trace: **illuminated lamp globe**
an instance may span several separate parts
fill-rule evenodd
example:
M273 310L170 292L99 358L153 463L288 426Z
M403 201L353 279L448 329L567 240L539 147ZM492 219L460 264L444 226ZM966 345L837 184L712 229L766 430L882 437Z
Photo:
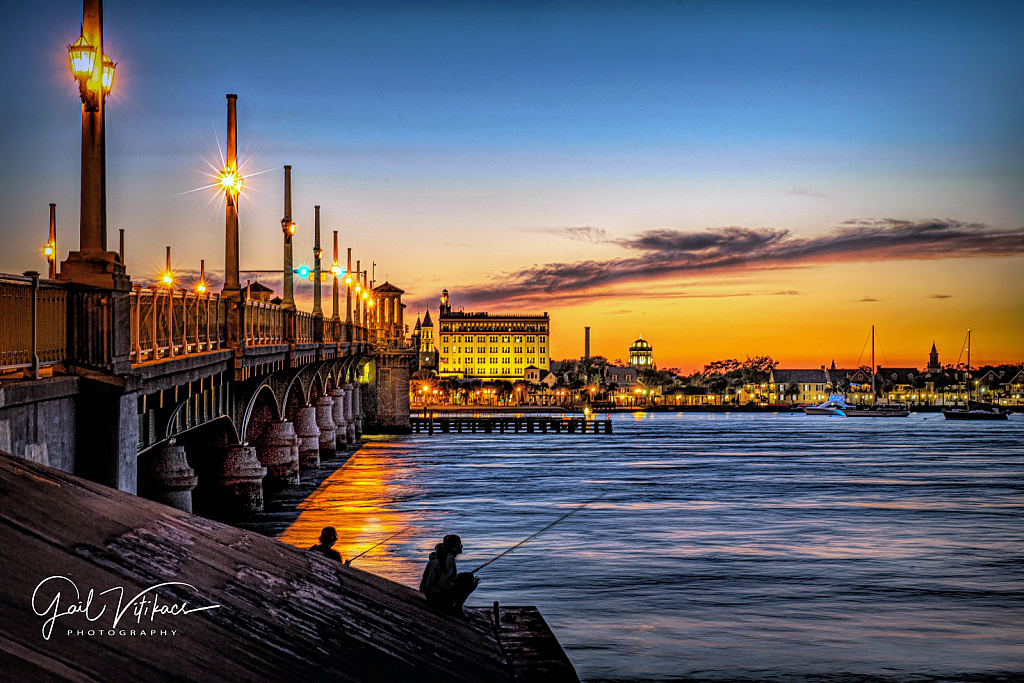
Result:
M111 92L115 73L116 65L117 64L104 54L103 58L102 81L102 88L105 95L109 94Z
M96 48L90 45L85 39L83 34L74 44L68 46L70 64L73 75L76 80L86 80L91 77L95 64Z
M235 169L225 168L220 175L220 182L221 188L228 192L239 193L242 186L242 175Z

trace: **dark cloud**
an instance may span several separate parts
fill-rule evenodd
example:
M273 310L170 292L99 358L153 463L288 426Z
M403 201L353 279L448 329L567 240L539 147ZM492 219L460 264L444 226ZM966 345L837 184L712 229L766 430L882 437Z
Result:
M866 296L862 298L859 302L877 302L881 300L868 296Z
M931 298L940 299L944 299L951 298L952 295L944 294L935 294L930 297Z
M1013 256L1024 254L1024 229L998 230L979 224L950 220L908 221L886 219L863 221L849 221L826 233L810 237L799 237L784 229L727 227L695 231L663 229L646 231L632 238L611 241L636 255L617 259L554 263L527 268L501 276L499 285L460 291L460 299L471 305L493 301L588 298L609 286L722 273L794 268L827 263Z
M774 293L774 295L781 296L792 296L801 295L801 292L794 290L786 290L784 291L779 291Z

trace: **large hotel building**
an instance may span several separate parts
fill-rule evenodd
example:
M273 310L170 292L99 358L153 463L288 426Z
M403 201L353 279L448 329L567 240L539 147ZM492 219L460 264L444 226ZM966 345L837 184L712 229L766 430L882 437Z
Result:
M437 331L434 336L438 352L438 374L443 377L472 377L486 379L510 379L523 378L526 368L532 366L546 372L549 368L550 322L547 311L540 315L504 315L500 314L452 311L449 304L448 291L443 290Z

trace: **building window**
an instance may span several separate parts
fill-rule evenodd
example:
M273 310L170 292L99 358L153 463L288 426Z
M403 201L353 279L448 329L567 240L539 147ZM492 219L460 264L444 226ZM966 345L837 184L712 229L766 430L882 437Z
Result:
M448 347L444 345L442 353L448 353Z
M498 347L491 347L491 348L490 352L495 354L498 353Z
M496 343L498 342L498 338L497 336L494 336L490 337L490 342L492 343Z
M511 338L507 336L503 336L502 339L502 343L509 343L510 339Z
M541 353L545 353L546 352L545 347L544 348L543 346L539 348L539 352Z
M442 339L443 342L448 342L449 340L448 336L443 336Z
M526 351L527 353L531 353L535 352L535 347L534 347L530 346L532 347L527 347Z
M497 365L498 363L498 359L493 357L490 359L490 363L493 365Z

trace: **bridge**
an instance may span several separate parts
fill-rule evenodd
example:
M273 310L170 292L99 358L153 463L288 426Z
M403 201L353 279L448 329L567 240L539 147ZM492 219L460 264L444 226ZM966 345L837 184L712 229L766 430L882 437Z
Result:
M79 251L73 251L57 269L51 204L50 274L46 279L35 271L0 276L0 450L115 488L223 520L262 509L264 491L297 483L303 470L318 467L320 457L353 446L364 432L409 432L409 375L417 354L405 336L400 288L386 282L376 287L349 255L345 269L338 263L336 234L333 266L321 275L319 205L316 213L313 311L298 311L293 296L291 193L290 165L285 167L283 299L276 303L255 297L239 284L238 215L241 181L236 162L236 95L228 95L228 162L220 178L226 202L224 288L212 293L203 279L191 291L175 287L172 281L147 287L131 281L122 250L107 251L102 106L83 97L82 204ZM321 287L325 279L333 286L332 313L321 310Z

